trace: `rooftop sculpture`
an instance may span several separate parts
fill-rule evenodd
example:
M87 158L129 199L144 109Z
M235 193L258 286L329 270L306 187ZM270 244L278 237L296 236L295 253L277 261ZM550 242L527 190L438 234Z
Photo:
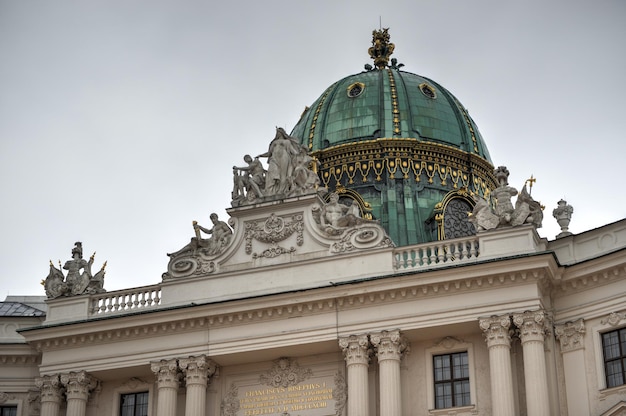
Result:
M231 205L234 207L262 202L266 200L289 197L316 192L319 185L319 179L315 170L317 162L310 155L306 147L302 146L296 138L289 136L283 128L277 128L275 138L271 141L267 152L260 154L253 159L250 155L245 155L244 160L248 165L241 167L233 166L233 188ZM264 168L259 158L267 158L268 168Z
M76 242L75 246L72 250L72 259L68 260L62 268L68 271L66 277L61 270L61 265L59 260L59 268L56 268L51 260L49 274L42 283L45 289L48 298L53 299L62 296L69 296L107 292L103 287L106 263L105 262L99 272L92 276L91 268L95 257L95 251L87 262L83 257L82 242Z
M519 194L516 188L509 186L508 181L509 171L505 166L501 166L493 171L500 185L490 193L495 206L493 210L486 199L478 195L473 196L476 204L470 216L470 220L475 226L477 232L484 231L507 226L519 226L525 224L531 224L536 228L541 228L543 217L542 207L540 203L534 200L528 191L525 183L516 201L514 207L511 198ZM532 183L536 180L532 178L526 181Z

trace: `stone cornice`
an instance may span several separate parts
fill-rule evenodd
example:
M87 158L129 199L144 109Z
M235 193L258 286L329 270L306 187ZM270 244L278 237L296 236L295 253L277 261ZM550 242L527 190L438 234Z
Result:
M15 366L34 365L38 365L40 362L40 355L8 355L2 354L0 357L0 366Z
M525 258L510 260L516 264L507 263L508 272L496 272L491 264L479 264L469 267L459 268L459 272L451 274L448 270L437 270L425 275L421 273L411 273L316 289L304 292L278 294L254 298L185 307L169 310L155 311L149 314L125 316L116 319L96 320L61 326L68 329L65 335L59 336L59 327L42 328L28 333L27 338L34 337L36 331L38 336L29 342L39 351L44 351L80 347L84 345L117 342L124 339L137 339L237 325L244 325L257 322L270 322L276 320L347 310L357 307L382 305L390 301L410 301L424 297L455 294L461 292L544 282L552 272L549 263L537 262L535 257L533 262ZM355 289L358 293L350 294L350 289Z
M626 264L624 257L626 257L626 250L614 253L581 263L565 267L561 277L553 283L554 290L556 295L563 294L567 294L572 292L606 284L626 278Z

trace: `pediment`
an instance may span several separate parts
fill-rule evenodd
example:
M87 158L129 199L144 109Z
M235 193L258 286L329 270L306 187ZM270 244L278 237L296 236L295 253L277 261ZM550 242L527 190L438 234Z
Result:
M232 229L232 235L221 250L197 249L187 247L170 257L167 273L163 276L164 281L206 276L261 268L271 266L275 267L334 256L354 254L366 250L393 247L393 243L378 222L359 218L355 216L343 226L331 226L322 219L330 203L325 202L317 192L281 200L231 208L227 211L230 216L228 224Z

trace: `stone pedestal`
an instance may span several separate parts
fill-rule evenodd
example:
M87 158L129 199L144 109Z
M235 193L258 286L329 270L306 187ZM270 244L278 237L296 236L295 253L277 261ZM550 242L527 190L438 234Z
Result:
M48 375L36 379L35 384L40 391L41 409L40 416L59 416L60 407L62 400L63 389L58 375Z
M399 330L394 330L370 334L370 340L376 351L379 363L380 383L380 414L387 416L402 416L400 362L403 353L408 352L408 343L401 335Z
M67 416L85 416L87 403L89 397L89 393L98 385L98 381L94 378L88 375L84 370L80 372L71 372L67 374L62 374L60 377L61 382L65 387L67 403Z
M157 409L156 416L176 416L177 395L180 382L181 375L178 369L177 359L163 360L151 363L151 369L157 377Z
M583 338L585 331L585 327L583 319L555 326L555 332L560 344L560 348L563 360L565 385L568 413L569 416L585 416L590 414L589 398L584 357L584 349Z
M185 416L205 416L206 402L206 391L209 378L215 373L217 366L213 361L202 355L203 356L185 358L179 360L179 366L185 376L186 388L186 401Z
M511 321L508 315L496 316L480 320L479 324L484 333L488 347L489 353L492 406L492 414L502 416L515 416L515 408L512 372L510 350L511 343L510 330Z
M546 319L543 311L537 311L527 312L513 315L513 321L518 328L523 350L524 371L525 375L526 397L527 412L528 416L550 416L550 409L545 354L544 350L545 330L545 323Z
M346 361L347 369L348 399L347 405L348 411L347 416L360 416L369 415L368 398L369 393L368 388L368 367L370 356L369 341L367 335L350 335L352 336L339 338L339 344L342 349Z

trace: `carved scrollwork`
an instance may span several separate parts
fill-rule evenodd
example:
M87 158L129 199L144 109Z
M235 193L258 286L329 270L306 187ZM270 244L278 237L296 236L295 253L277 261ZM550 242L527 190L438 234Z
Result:
M200 255L193 256L184 256L176 258L172 258L168 266L168 272L163 275L163 279L166 280L177 278L192 276L200 276L210 274L216 272L216 266L215 262L204 258Z
M333 398L335 401L335 414L338 416L344 414L344 410L346 406L347 402L347 383L344 376L340 373L336 373L334 379L335 387L333 391Z
M276 257L282 254L294 252L295 248L292 247L288 249L279 246L278 243L285 240L295 233L296 237L296 244L301 247L304 241L303 232L304 228L303 217L301 213L295 214L290 217L279 217L272 213L264 222L259 221L249 222L245 224L245 250L246 254L252 254L252 241L254 240L273 245L259 254L254 253L253 258L264 257Z
M238 396L239 395L238 388L234 383L231 383L229 389L221 403L222 415L225 416L236 416L236 415L240 409L240 402Z
M394 245L392 241L385 233L381 227L374 225L365 224L357 228L346 230L344 234L339 241L332 244L330 249L332 253L336 253L347 252L359 249L393 247Z
M312 369L308 368L307 369L300 367L298 363L293 359L286 357L282 357L273 361L273 367L267 372L260 375L259 380L261 384L273 387L281 387L285 388L291 386L296 385L309 378L313 375Z

